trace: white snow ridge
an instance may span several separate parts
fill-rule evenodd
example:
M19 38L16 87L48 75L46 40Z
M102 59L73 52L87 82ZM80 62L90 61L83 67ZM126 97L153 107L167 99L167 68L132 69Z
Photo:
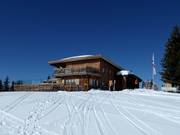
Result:
M87 92L62 92L64 91L56 92L22 92L0 93L0 135L179 135L180 131L180 95L176 94L139 89L134 91L128 90L118 92L114 92L94 90Z

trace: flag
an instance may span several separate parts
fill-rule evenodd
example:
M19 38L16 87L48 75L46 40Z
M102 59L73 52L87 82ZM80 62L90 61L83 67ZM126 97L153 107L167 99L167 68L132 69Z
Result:
M156 75L156 73L155 60L154 54L153 52L152 59L152 65L153 75Z

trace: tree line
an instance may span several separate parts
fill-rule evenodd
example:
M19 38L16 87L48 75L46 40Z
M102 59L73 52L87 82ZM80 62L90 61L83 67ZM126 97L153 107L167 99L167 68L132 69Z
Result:
M10 82L10 80L8 76L4 79L5 80L0 79L0 91L14 91L14 86L17 85L23 84L23 81L22 80L14 81Z

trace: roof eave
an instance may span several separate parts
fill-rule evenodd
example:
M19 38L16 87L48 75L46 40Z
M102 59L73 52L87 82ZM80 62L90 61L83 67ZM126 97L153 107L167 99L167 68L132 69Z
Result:
M98 59L102 59L107 62L114 66L115 67L120 70L123 70L123 68L115 64L110 60L106 58L101 55L94 55L96 56L91 56L84 58L71 59L65 60L56 60L50 61L47 63L53 66L58 65L56 64L61 64L69 62L81 61L85 60Z

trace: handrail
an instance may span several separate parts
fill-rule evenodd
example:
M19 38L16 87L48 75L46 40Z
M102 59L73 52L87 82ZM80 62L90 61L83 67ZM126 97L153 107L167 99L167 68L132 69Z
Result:
M85 67L87 68L78 68L80 69L69 68L55 69L54 74L72 74L85 73L83 74L88 73L100 74L100 71L97 69L89 67Z

